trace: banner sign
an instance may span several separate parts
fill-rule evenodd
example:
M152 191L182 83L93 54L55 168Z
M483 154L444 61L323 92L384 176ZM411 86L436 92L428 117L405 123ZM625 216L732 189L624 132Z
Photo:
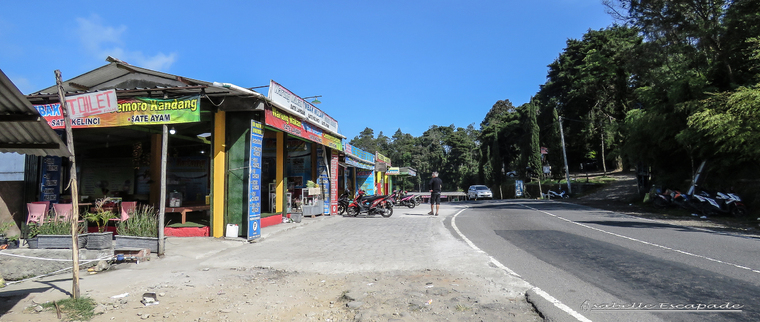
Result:
M251 119L250 149L249 162L249 172L248 195L249 199L248 206L248 229L247 238L249 241L260 237L261 235L260 221L261 217L261 178L262 155L263 133L263 128L261 123Z
M376 154L375 157L378 162L380 162L385 163L389 168L391 165L391 159L383 155L378 152L374 153Z
M265 111L265 119L266 125L283 131L304 139L332 148L332 149L342 151L343 147L341 143L341 140L336 137L324 132L319 128L307 122L303 122L296 117L283 112L275 107L267 107Z
M374 171L360 171L356 170L356 184L358 188L365 191L367 195L375 195L375 188L374 184L375 178Z
M374 164L368 164L354 160L353 158L348 157L346 158L345 159L345 163L352 166L357 168L370 170L374 170Z
M76 117L71 119L72 128L86 128L165 124L200 122L200 96L188 96L174 99L161 99L137 97L119 100L117 110L113 112L85 117ZM63 115L60 102L55 104L33 105L45 119L53 129L61 129L65 128Z
M313 105L272 80L270 80L268 98L282 107L294 115L304 120L311 122L334 134L338 134L338 122L334 119Z
M515 196L518 197L522 197L523 195L524 188L524 184L522 180L515 180Z
M374 165L375 161L375 155L364 151L347 143L344 146L344 153L347 155Z
M118 107L116 91L112 89L107 91L90 93L72 96L66 98L66 102L67 102L71 111L71 118L83 118L89 116L118 111Z

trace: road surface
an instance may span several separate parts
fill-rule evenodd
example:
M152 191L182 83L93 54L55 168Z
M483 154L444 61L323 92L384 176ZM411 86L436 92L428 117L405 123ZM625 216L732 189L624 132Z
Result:
M485 201L469 202L469 208L446 222L452 231L459 234L525 280L566 306L564 312L568 320L598 321L760 321L760 305L756 303L760 295L760 240L752 237L727 234L702 229L672 225L567 203L551 201L518 200L514 201Z

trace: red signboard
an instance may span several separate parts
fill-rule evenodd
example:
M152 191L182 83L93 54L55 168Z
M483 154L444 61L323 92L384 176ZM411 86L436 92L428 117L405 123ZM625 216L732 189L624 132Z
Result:
M274 107L268 107L265 111L265 122L267 126L270 126L299 137L309 140L336 150L342 151L343 147L341 140L304 121L295 116L286 113Z

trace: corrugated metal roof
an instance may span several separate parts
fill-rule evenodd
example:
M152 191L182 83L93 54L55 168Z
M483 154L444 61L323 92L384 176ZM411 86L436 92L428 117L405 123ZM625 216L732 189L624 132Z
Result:
M28 100L0 69L0 152L12 152L43 156L47 155L58 156L70 156L67 148L60 138L50 127Z
M207 95L221 94L247 96L247 93L231 89L213 86L213 83L165 73L130 65L117 59L109 58L110 64L101 67L62 82L66 96L79 94L107 89L116 89L118 95L128 91L132 95L140 96L148 92L157 92L168 90L173 94L197 94L202 88ZM57 87L55 85L33 93L28 96L34 98L57 95Z

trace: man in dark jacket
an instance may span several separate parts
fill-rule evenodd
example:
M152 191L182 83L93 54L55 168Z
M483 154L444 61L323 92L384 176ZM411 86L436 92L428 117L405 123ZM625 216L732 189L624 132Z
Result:
M427 214L438 216L438 211L440 207L440 202L441 190L442 182L440 178L438 178L438 172L432 172L432 178L429 184L431 188L430 192L431 192L430 202L431 206L431 211ZM435 209L433 208L435 204Z

